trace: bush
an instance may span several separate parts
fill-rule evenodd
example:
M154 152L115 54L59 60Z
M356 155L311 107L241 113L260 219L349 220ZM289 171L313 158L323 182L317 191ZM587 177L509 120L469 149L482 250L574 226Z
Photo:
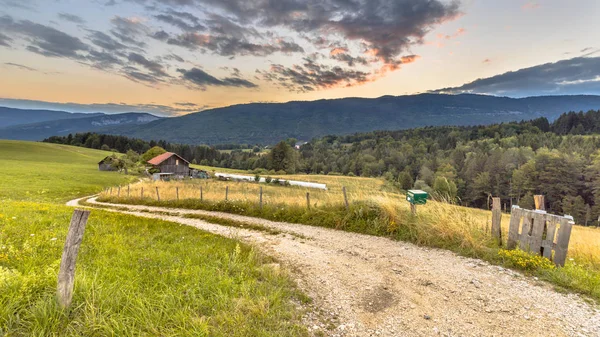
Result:
M258 174L257 173L254 177L255 182L260 182L260 175Z
M498 254L504 264L511 267L520 269L528 271L532 271L553 269L554 267L553 263L548 259L544 257L537 255L530 254L521 250L511 250L499 249Z
M272 182L272 178L269 176L268 175L265 179L266 184L267 183L271 183Z
M278 178L274 178L276 179L273 179L272 183L275 184L279 184L280 182L280 180Z

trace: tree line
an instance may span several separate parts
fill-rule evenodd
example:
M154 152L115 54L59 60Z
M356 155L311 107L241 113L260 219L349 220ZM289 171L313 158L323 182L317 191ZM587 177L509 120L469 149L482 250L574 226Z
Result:
M525 208L533 208L533 194L545 194L548 211L557 214L571 214L579 224L597 225L600 212L600 139L600 111L565 113L551 124L545 117L527 121L481 126L455 127L431 127L394 131L380 131L341 136L328 136L315 139L295 150L295 140L289 139L274 146L267 156L238 150L225 153L213 147L172 144L163 141L149 142L117 136L86 134L64 137L52 137L46 141L97 148L106 147L124 152L130 149L142 154L153 146L160 146L171 152L176 152L191 162L212 166L258 171L270 170L296 173L383 177L403 189L417 188L425 190L437 197L472 207L488 208L490 196L500 197L506 206L517 204Z

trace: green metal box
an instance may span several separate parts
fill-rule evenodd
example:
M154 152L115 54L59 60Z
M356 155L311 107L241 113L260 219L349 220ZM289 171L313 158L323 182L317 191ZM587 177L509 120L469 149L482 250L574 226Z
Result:
M412 204L418 205L422 205L426 204L428 197L428 193L424 191L420 190L409 190L406 196L406 200Z

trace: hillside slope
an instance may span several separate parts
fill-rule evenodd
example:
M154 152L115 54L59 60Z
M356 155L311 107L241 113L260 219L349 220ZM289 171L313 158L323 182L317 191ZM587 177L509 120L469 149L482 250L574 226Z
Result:
M16 141L0 140L0 165L4 179L0 179L0 199L44 201L45 202L58 202L79 196L96 193L104 187L124 183L133 177L113 172L99 172L97 162L111 153L108 152L78 147L54 144Z
M150 114L144 113L123 113L108 115L103 114L97 115L91 115L87 114L83 117L55 120L36 123L12 126L4 128L0 128L0 138L4 139L23 140L42 140L47 137L65 135L80 132L101 130L107 127L111 127L125 125L132 125L139 126L150 122L159 120L160 118ZM22 113L27 115L27 112Z
M544 116L552 120L563 112L596 109L600 109L600 96L555 96L515 99L511 98L477 95L456 95L422 94L409 96L386 96L374 99L352 98L306 102L272 103L258 103L232 106L171 118L162 119L142 126L127 126L106 128L104 132L151 140L163 139L171 142L188 144L247 143L272 144L284 139L292 137L302 140L309 140L315 137L333 134L339 135L378 130L392 130L434 125L475 125L531 119Z

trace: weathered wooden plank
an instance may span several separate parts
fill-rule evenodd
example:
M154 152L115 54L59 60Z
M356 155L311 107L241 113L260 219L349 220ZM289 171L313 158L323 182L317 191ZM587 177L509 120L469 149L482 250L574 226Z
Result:
M529 238L529 247L530 251L536 254L539 254L541 250L542 238L546 224L546 219L545 214L541 213L536 213L533 215L531 235Z
M310 209L310 193L308 192L307 191L306 196L307 208Z
M226 186L225 195L225 200L228 201L228 198L229 186Z
M261 210L263 207L263 189L261 185L259 188L259 204Z
M176 200L179 201L179 189L180 188L176 187Z
M160 198L159 189L160 188L156 187L156 191L157 201L160 201Z
M534 198L535 206L536 210L545 210L545 199L544 195L535 195Z
M519 231L521 220L522 214L522 210L517 207L513 207L511 211L511 215L509 227L509 231L507 243L507 249L516 249L517 243L519 236Z
M501 219L502 215L501 204L501 199L494 196L492 203L492 227L491 225L492 236L498 240L499 245L503 244L502 243L501 230Z
M541 252L543 256L551 260L552 260L552 252L554 249L554 240L556 232L556 227L558 219L555 217L550 217L546 230L546 234L542 242L542 250Z
M560 227L558 233L556 245L555 249L554 260L555 265L560 266L564 266L566 259L572 228L572 224L569 219L563 218L560 222Z
M66 308L70 306L72 298L75 274L75 268L78 251L83 238L85 228L90 212L86 210L75 210L72 217L64 247L58 276L57 293L57 297L59 304L62 308Z
M519 248L524 251L529 251L529 246L530 236L532 228L532 217L530 213L528 212L524 212L522 228L520 237L519 238Z

